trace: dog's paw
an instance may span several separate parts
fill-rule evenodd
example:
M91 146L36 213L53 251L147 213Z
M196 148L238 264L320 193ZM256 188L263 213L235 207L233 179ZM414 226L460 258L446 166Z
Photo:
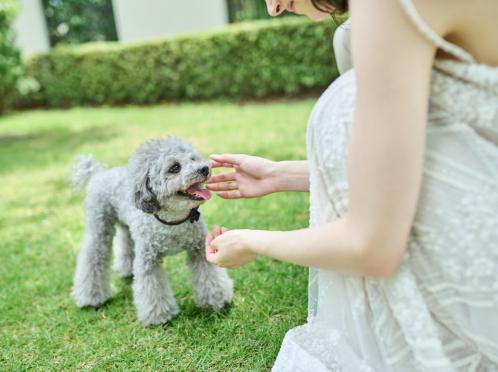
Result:
M142 322L143 325L148 326L162 325L170 321L178 315L180 311L179 307L175 303L168 306L161 306L154 308L146 310L147 309L138 309L137 312L138 319Z
M126 264L120 265L119 265L116 263L114 264L113 269L117 274L120 278L129 278L133 277L132 262L128 265L124 265Z
M103 290L97 291L90 293L83 288L73 287L72 292L73 297L75 300L76 305L80 308L87 307L96 307L96 308L101 306L108 301L111 296L110 290Z
M197 303L199 307L204 308L210 308L214 310L221 310L227 305L231 303L233 295L233 283L231 279L227 276L221 280L217 282L207 282L201 287L196 288L195 298Z
M120 278L129 278L133 276L133 257L129 255L124 255L122 256L117 256L114 261L113 268L113 270L117 273Z

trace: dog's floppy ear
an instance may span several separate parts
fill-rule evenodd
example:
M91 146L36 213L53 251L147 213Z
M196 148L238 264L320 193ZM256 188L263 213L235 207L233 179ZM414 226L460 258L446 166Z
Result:
M134 191L133 193L135 206L145 212L150 214L158 212L160 210L160 206L154 193L150 186L150 182L149 177L146 172L143 176L138 179L134 180Z
M152 183L149 177L149 175L153 174L153 166L157 160L158 155L161 152L162 142L157 140L149 141L140 146L133 156L130 158L128 166L128 175L129 173L132 194L131 196L136 207L146 213L157 213L161 208L156 195L152 187Z

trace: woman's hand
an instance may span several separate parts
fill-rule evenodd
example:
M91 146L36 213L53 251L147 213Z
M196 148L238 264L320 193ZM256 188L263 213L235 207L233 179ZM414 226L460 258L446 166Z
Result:
M211 177L208 181L206 186L209 190L214 191L221 197L227 199L252 198L269 194L277 191L277 162L272 161L264 158L240 154L229 154L225 155L211 155L212 161L211 168L233 168L235 172L224 173Z
M236 268L244 265L253 260L256 256L251 246L252 242L254 242L258 231L250 230L234 230L228 231L227 229L215 226L212 232L208 234L205 241L206 257L208 261L219 266L227 268Z

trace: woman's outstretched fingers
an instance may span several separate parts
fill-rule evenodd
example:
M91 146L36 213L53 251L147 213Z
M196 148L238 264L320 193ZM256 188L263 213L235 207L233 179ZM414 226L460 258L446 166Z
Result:
M244 155L238 154L223 154L221 155L217 154L213 154L209 157L213 160L219 163L227 163L233 165L239 165Z
M212 191L223 191L238 190L238 184L234 182L230 182L230 183L209 184L206 185L206 188Z
M225 191L219 191L221 192L217 192L217 195L222 198L225 199L238 199L242 198L242 196L240 192L238 191L229 192Z
M214 160L211 160L210 165L211 168L229 168L233 167L233 164L229 163L218 162Z
M208 179L207 184L217 183L222 182L235 181L236 179L236 173L234 172L230 173L225 173L213 176L212 177Z

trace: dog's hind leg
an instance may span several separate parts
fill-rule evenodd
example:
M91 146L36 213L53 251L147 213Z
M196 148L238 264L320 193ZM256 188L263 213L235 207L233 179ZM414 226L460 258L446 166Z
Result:
M113 268L116 273L122 278L131 277L133 274L134 246L134 244L128 227L118 224L117 229L116 240L115 255Z
M202 308L211 308L215 310L220 310L226 305L231 302L233 294L233 283L228 275L226 270L208 262L205 257L204 247L201 245L196 249L191 249L187 251L187 262L192 271L191 275L191 279L194 290L195 302Z
M85 230L83 241L78 257L72 292L78 307L92 306L97 307L106 302L111 297L110 267L109 267L112 250L112 242L115 230L114 226L115 220L110 207L99 203L93 203L87 200L87 206L86 210L87 214Z

